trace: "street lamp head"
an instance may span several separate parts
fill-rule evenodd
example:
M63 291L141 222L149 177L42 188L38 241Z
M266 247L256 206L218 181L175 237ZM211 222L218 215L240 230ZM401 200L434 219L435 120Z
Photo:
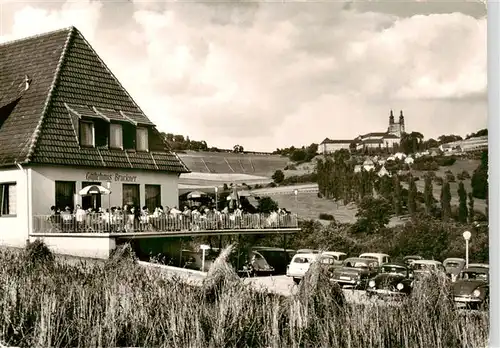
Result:
M298 195L298 191L296 188L294 191L294 195L297 196Z
M217 194L218 190L218 187L216 185L215 187L215 191Z
M107 181L107 189L109 190L111 187L111 181Z
M466 240L470 240L471 236L471 232L467 231L466 230L463 234L463 238Z

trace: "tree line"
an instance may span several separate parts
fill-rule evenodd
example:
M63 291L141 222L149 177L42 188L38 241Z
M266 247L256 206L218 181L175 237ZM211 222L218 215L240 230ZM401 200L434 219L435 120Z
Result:
M358 221L356 227L361 231L376 231L386 226L391 216L414 215L422 213L447 221L454 220L465 223L475 221L478 213L474 207L474 199L487 199L488 185L487 178L487 170L488 162L487 151L483 152L482 161L473 174L471 179L472 191L467 193L463 180L459 181L457 195L459 200L458 209L454 210L451 203L452 197L449 181L444 178L441 187L439 201L434 196L434 182L436 177L434 172L427 172L424 176L424 192L417 191L416 181L420 179L413 175L411 171L405 175L395 172L379 177L375 170L370 171L362 170L358 172L354 171L355 163L347 150L336 151L332 156L317 162L317 179L320 195L328 199L341 200L344 204L355 203L358 207ZM487 211L482 215L487 216Z

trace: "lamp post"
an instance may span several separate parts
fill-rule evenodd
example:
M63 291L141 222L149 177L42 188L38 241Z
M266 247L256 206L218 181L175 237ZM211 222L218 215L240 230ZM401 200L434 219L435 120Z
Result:
M466 266L464 267L468 268L469 262L469 241L471 237L471 232L467 231L466 230L463 234L463 238L465 239L466 245L466 257L465 255Z
M298 189L296 189L292 192L294 192L295 200L295 209L297 213L298 203L298 199L297 201L298 195Z
M218 188L219 187L215 186L215 209L218 210Z
M210 249L210 246L208 245L202 245L204 244L200 245L200 249L202 250L202 264L201 271L204 272L205 272L205 262L206 250Z
M107 189L109 190L108 199L108 213L109 223L111 223L111 205L110 201L111 189L111 181L107 181Z

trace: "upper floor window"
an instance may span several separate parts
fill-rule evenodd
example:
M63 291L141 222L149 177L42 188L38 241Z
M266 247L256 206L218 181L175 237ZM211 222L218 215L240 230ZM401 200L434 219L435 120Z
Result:
M110 148L121 149L123 149L123 135L122 124L112 123L110 125Z
M81 146L89 146L93 147L95 144L95 133L94 124L93 122L85 121L80 121L80 142Z
M137 127L136 132L136 147L137 151L148 151L148 129L143 127Z

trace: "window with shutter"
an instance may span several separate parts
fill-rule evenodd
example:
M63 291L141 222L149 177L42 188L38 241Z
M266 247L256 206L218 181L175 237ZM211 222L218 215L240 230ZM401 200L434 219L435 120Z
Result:
M148 151L148 128L138 127L136 131L136 137L137 151Z
M80 123L80 142L81 146L89 146L93 147L94 145L94 125L92 122L82 121Z
M123 135L122 124L112 123L110 125L110 148L121 149L123 149Z

